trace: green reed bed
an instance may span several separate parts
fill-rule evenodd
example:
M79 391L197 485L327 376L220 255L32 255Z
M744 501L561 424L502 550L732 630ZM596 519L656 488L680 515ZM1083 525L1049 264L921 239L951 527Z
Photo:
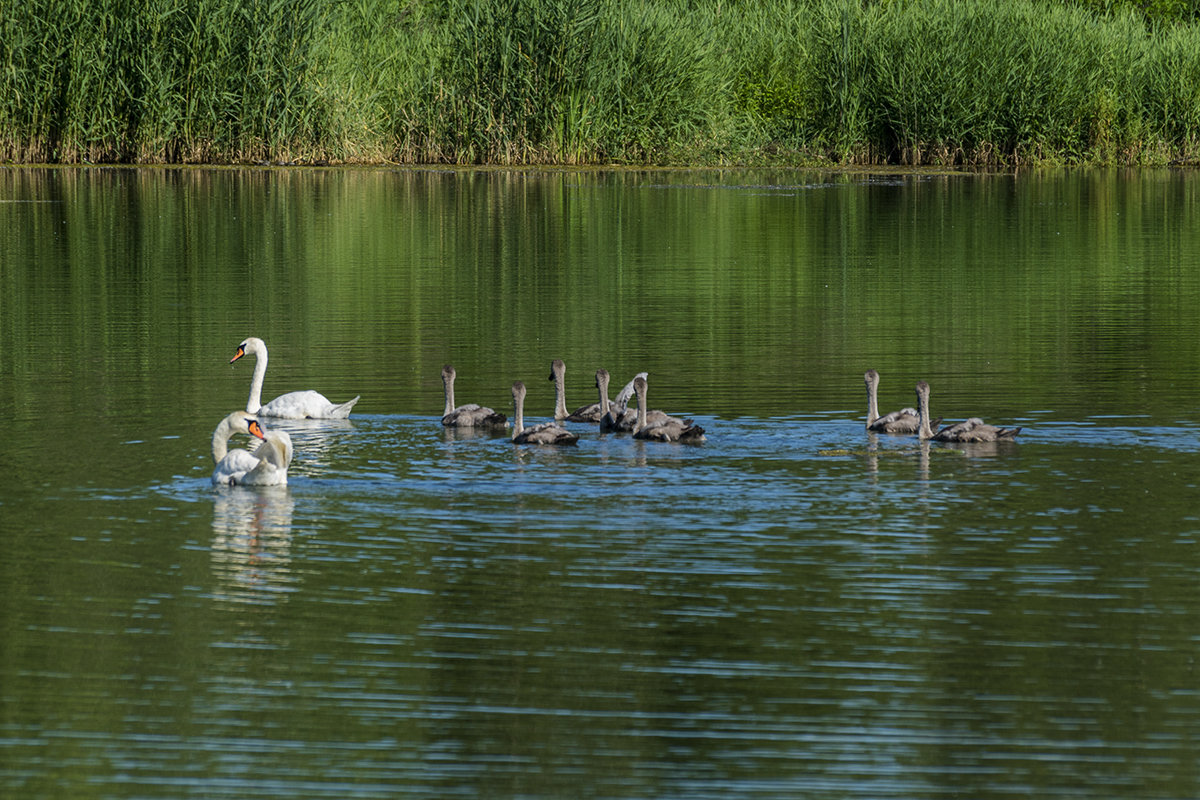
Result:
M1051 0L760 0L737 4L670 0L31 0L0 5L0 159L11 161L263 162L636 163L894 162L915 164L1063 162L1144 163L1196 160L1200 138L1200 27L1185 25L1151 27L1132 13L1104 15Z
M1038 7L1028 3L982 2L963 6L943 0L926 2L901 11L892 8L875 21L871 46L873 61L871 88L879 138L902 162L990 161L996 158L1079 158L1088 154L1097 117L1096 94L1131 71L1133 52L1113 45L1126 43L1131 29L1143 25L1129 17L1095 25L1086 12L1074 8ZM1128 85L1114 94L1129 98Z
M436 30L428 82L415 95L416 109L403 117L403 139L411 146L399 156L412 161L440 155L454 161L583 163L607 160L652 161L698 146L714 132L710 119L721 108L725 77L713 60L717 32L698 24L674 4L581 0L447 0L427 23Z
M327 116L325 100L314 81L313 49L320 5L316 0L285 0L232 3L204 0L30 0L3 4L0 21L0 152L7 159L25 161L122 161L247 160L299 150L321 150Z

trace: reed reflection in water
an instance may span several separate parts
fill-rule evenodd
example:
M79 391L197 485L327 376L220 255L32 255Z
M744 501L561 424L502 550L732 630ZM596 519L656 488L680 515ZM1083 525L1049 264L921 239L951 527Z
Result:
M896 797L1060 796L1174 798L1196 797L1194 634L1200 620L1200 516L1196 511L1200 368L1193 355L1200 303L1195 175L1179 172L891 176L722 173L11 169L0 171L5 196L40 201L0 204L0 532L0 794L18 797ZM462 398L505 410L513 381L527 383L530 421L549 419L556 404L546 365L563 358L569 399L595 398L594 371L650 375L654 404L703 425L708 441L695 448L647 442L571 424L578 446L552 451L442 428L442 364L455 363ZM284 491L212 490L208 444L215 421L246 402L247 368L227 365L231 349L252 334L271 344L268 396L307 386L360 402L348 422L279 421L296 446ZM1018 442L948 445L864 432L863 373L881 370L880 407L910 406L918 379L935 386L937 414L1024 427Z

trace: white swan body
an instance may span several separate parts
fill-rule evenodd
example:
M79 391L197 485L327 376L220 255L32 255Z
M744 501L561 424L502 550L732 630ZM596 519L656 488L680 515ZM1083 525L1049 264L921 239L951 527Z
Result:
M704 429L690 420L682 420L659 412L665 419L658 421L648 421L646 392L647 394L647 380L639 376L634 379L638 403L637 424L634 434L634 438L653 441L670 442L703 443L706 439Z
M474 404L454 406L454 384L456 372L452 365L445 365L442 370L445 398L444 412L441 420L443 425L447 427L476 428L504 428L509 426L507 417L489 408Z
M999 427L984 423L981 418L969 418L963 422L948 426L936 431L931 430L929 419L929 403L930 387L923 379L916 384L919 420L918 435L921 440L967 443L972 442L991 442L1001 440L1011 440L1023 429L1019 427L1011 428Z
M293 457L293 445L289 434L282 430L265 430L264 440L252 455L259 460L258 464L243 477L239 484L256 486L283 485L287 484L287 472Z
M514 418L512 440L514 444L575 445L578 439L577 435L563 428L554 422L543 423L529 428L523 428L523 406L526 393L526 388L522 381L516 381L512 387L512 392L514 407Z
M252 415L243 411L235 411L228 415L219 423L212 436L211 447L212 456L215 466L211 480L214 485L232 485L240 482L247 474L258 466L260 459L243 449L228 450L228 441L233 435L241 433L264 439L260 424Z
M359 396L341 404L334 404L318 392L311 390L294 391L280 396L264 406L261 402L261 394L268 361L268 353L265 343L257 337L249 337L239 345L230 363L234 362L248 354L256 355L256 363L246 410L249 414L288 419L340 419L348 417Z
M215 485L249 485L262 486L287 484L287 470L293 457L293 448L289 433L280 430L264 431L259 421L247 412L235 411L225 417L214 431L212 439L212 456L215 466L211 481ZM228 450L228 441L234 434L244 433L263 440L253 453L241 448Z

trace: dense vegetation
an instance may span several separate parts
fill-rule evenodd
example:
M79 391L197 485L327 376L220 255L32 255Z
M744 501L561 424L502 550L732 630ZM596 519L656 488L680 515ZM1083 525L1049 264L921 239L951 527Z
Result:
M285 162L608 163L806 163L1007 164L1037 162L1158 163L1200 161L1200 29L1195 4L1182 0L799 0L341 0L24 0L0 5L0 160L23 162Z

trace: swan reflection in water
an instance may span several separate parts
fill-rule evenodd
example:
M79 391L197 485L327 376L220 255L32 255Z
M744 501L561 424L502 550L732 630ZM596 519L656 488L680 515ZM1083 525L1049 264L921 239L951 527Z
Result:
M289 486L252 488L241 487L220 488L214 492L212 559L215 582L214 593L230 602L261 604L273 604L292 589L296 579L290 568L291 531L294 503Z

